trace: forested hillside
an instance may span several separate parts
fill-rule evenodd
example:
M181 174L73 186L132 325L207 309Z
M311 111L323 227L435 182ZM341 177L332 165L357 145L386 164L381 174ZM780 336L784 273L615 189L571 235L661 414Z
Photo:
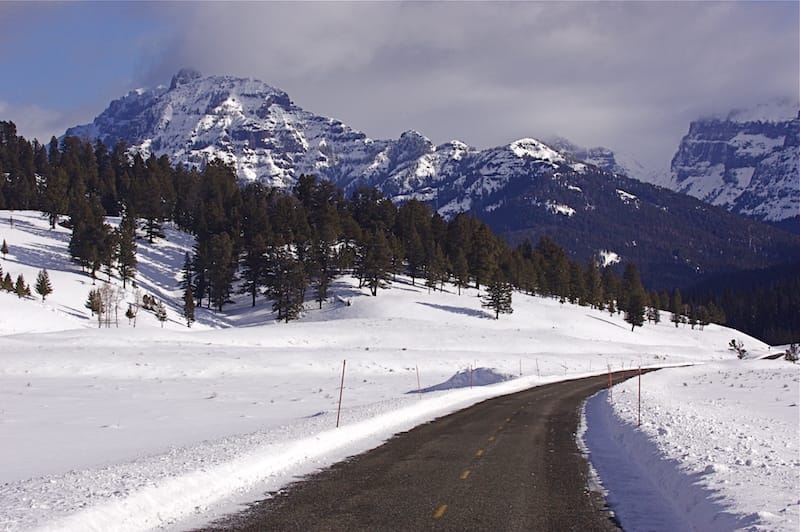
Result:
M48 147L17 136L13 123L1 122L0 168L6 177L0 190L0 209L38 209L50 218L51 227L60 222L71 228L70 254L94 278L99 270L117 271L123 282L136 277L136 236L153 241L163 237L162 224L169 220L196 237L194 252L186 257L182 281L187 316L197 304L222 311L235 291L249 294L254 306L258 297L267 296L279 320L295 319L310 296L321 305L327 299L330 280L343 273L353 273L375 295L400 272L436 291L449 281L459 287L484 286L498 297L512 288L617 312L625 312L633 327L660 318L657 308L672 310L694 325L725 321L714 305L697 303L696 308L681 302L678 291L645 292L635 264L627 264L622 279L609 268L601 268L594 257L581 264L545 234L535 244L527 239L513 248L477 219L460 213L448 221L415 199L398 206L371 187L359 186L348 199L331 183L304 174L291 191L267 188L257 182L240 187L233 169L217 161L200 170L172 167L167 157L129 155L123 142L109 149L100 142L92 144L67 136L60 144L54 137ZM122 223L114 230L103 221L105 216L122 216Z

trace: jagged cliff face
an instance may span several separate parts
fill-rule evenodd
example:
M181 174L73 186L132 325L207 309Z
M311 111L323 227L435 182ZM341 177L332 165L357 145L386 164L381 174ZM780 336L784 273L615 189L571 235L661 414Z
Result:
M709 203L723 207L734 212L766 221L780 221L800 215L800 176L798 162L800 155L800 117L779 121L741 120L733 116L728 119L709 119L692 122L688 133L682 140L671 165L672 172L670 188L691 195Z

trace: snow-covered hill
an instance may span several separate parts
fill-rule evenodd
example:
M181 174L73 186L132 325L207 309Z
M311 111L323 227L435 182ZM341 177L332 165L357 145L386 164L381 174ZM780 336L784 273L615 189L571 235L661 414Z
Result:
M673 327L664 312L662 323L631 331L620 316L514 293L514 314L495 320L482 309L475 290L430 293L402 278L373 298L346 277L334 283L335 296L319 311L310 303L301 321L275 324L266 300L251 309L245 298L221 314L203 310L191 330L179 319L180 294L176 286L185 251L191 248L191 238L168 229L168 240L139 244L138 289L167 303L170 317L163 328L150 312L140 311L135 327L122 317L118 325L100 328L83 305L93 282L67 259L68 232L60 227L52 231L39 212L0 212L0 236L9 246L2 270L32 282L40 268L48 268L54 291L45 302L0 291L0 526L5 530L108 530L185 529L282 486L301 475L377 445L392 434L483 399L556 380L634 367L714 360L709 379L724 369L724 387L702 388L685 378L692 385L691 401L742 397L737 383L749 386L747 410L757 410L760 423L744 424L739 417L718 416L711 404L704 413L717 431L743 441L759 441L745 470L760 505L768 494L770 513L753 517L748 522L774 530L793 530L799 512L783 482L799 479L800 462L783 456L797 454L797 396L800 391L798 366L776 361L763 379L746 378L755 368L734 358L726 346L732 337L744 342L753 357L771 352L764 344L739 332L710 324L704 331ZM674 421L683 410L654 408L668 396L681 403L672 386L659 386L659 374L647 375L651 397L646 399L647 427L669 431L671 441L691 427ZM711 475L726 468L740 474L724 457L743 458L746 451L716 451L695 438L694 447L667 448L659 463L682 479L683 449L705 457L710 469L692 475ZM736 515L754 513L753 498L733 489L723 508ZM473 386L416 394L418 388L431 388L473 368ZM621 413L602 417L606 433L643 436L614 415L625 416ZM341 430L334 427L343 361L347 360ZM136 292L130 286L120 304L120 316ZM654 460L649 446L633 456ZM626 507L624 498L616 497L619 513ZM599 417L588 415L589 430ZM700 489L694 499L709 495Z

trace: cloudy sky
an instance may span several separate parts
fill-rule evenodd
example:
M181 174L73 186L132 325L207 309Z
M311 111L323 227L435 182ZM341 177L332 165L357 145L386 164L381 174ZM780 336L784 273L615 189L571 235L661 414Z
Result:
M395 138L406 129L416 129L438 143L456 138L480 148L502 145L520 137L564 136L582 145L604 145L633 156L651 167L666 167L690 121L699 116L748 107L776 99L800 100L800 3L790 2L634 2L600 3L479 2L237 3L228 2L126 3L0 3L0 119L14 121L22 135L46 140L73 125L89 122L113 100L134 88L168 84L176 70L187 65L207 74L225 74L256 78L288 92L296 104L314 113L335 117L375 138Z

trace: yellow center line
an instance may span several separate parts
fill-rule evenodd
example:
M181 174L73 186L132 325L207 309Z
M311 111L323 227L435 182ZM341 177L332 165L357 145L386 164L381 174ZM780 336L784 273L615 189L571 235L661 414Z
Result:
M434 515L434 519L438 519L442 517L446 511L448 506L447 504L442 504L436 511Z
M461 480L465 480L469 477L470 473L470 470L466 470L461 474L460 478Z
M506 418L506 423L509 423L511 420L511 418Z
M489 443L490 442L491 442L495 440L495 436L493 436L493 435L488 438Z
M484 454L484 450L483 449L479 449L475 454L476 457L479 457L483 455Z
M503 426L499 426L501 427L498 427L498 431L502 431L503 430Z

